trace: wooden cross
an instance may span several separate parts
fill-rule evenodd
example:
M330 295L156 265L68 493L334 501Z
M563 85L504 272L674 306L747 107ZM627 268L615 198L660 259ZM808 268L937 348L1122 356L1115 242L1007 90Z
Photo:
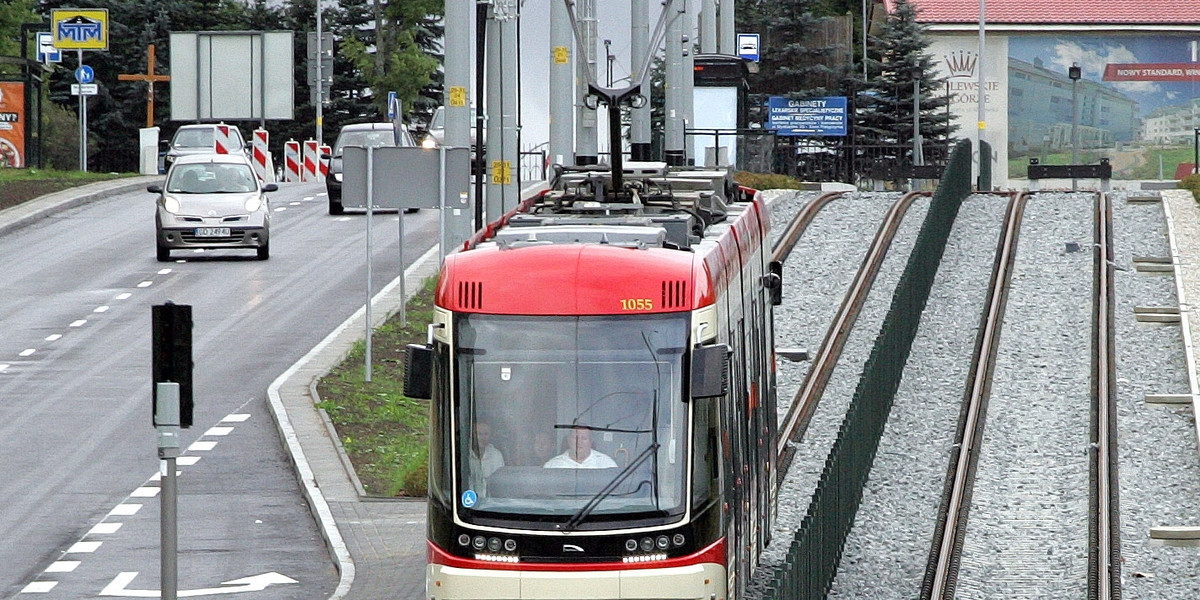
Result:
M154 82L165 82L170 80L170 76L166 75L159 75L155 74L155 45L151 43L148 47L148 64L147 73L143 74L119 74L118 79L122 81L144 81L149 84L147 98L147 121L146 128L154 127Z

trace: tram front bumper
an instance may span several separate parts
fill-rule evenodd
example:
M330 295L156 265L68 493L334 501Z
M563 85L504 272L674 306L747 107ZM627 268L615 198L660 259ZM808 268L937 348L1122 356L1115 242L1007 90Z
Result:
M724 600L726 576L724 566L709 563L676 567L618 570L582 570L524 571L512 570L466 569L435 564L428 564L426 586L429 600L638 600Z

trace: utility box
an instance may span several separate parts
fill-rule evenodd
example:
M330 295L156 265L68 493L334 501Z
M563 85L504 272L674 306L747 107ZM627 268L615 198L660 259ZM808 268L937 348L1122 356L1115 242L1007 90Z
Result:
M158 174L159 127L151 127L139 129L140 165L139 173L143 175L153 175Z
M739 56L718 54L699 54L695 57L693 77L694 87L693 105L704 109L694 111L691 138L695 157L705 157L705 166L731 166L737 163L737 130L747 128L748 71L746 61Z

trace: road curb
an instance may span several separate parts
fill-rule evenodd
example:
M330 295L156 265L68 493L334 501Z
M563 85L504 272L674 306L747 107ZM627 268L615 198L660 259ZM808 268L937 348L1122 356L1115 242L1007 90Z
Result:
M94 201L143 189L148 185L161 180L163 176L153 175L96 182L51 193L0 211L0 236L19 229L39 220Z

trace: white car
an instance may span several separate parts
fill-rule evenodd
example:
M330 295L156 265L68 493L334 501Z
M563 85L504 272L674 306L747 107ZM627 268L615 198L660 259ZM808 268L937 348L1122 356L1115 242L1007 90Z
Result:
M267 193L279 189L275 183L262 184L256 176L251 164L244 154L234 154L195 154L177 157L169 170L164 185L148 185L147 191L158 194L156 217L157 261L169 261L172 249L254 248L259 261L269 259L270 235L270 208Z

